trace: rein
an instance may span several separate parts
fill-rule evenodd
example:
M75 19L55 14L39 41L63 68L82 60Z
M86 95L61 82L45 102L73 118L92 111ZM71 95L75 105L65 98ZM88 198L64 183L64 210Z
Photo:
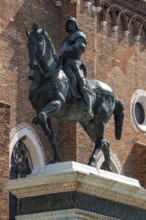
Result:
M43 55L45 55L46 48L45 39L43 36L43 49L39 59L36 65L37 66L38 66L40 70L46 79L47 78L49 77L46 75L55 74L58 72L59 72L60 68L61 70L62 62L63 58L61 58L60 62L59 60L59 65L57 69L54 71L48 72L50 73L45 73L41 67L40 64L41 58L42 60Z

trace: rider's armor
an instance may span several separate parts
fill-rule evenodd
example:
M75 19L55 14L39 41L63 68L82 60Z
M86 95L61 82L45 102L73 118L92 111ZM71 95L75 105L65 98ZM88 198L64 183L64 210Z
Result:
M79 87L79 88L84 100L86 108L86 111L87 117L92 118L93 118L92 108L91 106L92 102L91 99L91 95L87 85L87 81L82 67L83 66L81 61L80 60L82 54L84 53L86 45L87 45L86 38L85 34L80 30L77 28L76 30L67 37L66 37L61 46L61 57L63 57L63 64L67 70L68 71L72 71L73 73L76 77Z

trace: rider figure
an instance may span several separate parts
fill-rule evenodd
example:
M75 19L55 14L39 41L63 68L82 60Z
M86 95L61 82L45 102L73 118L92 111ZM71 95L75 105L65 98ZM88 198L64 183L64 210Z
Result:
M91 94L88 87L87 82L84 71L83 70L83 65L81 61L80 62L81 55L85 52L86 44L87 46L86 38L85 34L80 30L78 28L76 23L76 19L72 17L71 17L67 20L66 25L66 30L69 34L65 39L62 44L61 47L61 58L63 58L63 65L68 67L65 68L65 69L73 71L73 74L75 74L79 88L80 91L84 100L86 109L86 117L90 119L91 119L95 116L93 116L92 107L92 101Z

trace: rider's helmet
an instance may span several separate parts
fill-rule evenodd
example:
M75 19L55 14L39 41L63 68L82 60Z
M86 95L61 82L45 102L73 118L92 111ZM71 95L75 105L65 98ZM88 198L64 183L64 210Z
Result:
M67 23L70 21L73 21L75 23L76 29L78 29L77 22L75 18L73 17L69 17L66 22L66 30L68 31L67 27Z

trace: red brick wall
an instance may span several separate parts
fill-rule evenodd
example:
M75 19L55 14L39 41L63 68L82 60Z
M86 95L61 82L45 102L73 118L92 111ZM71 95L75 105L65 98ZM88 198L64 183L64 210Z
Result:
M43 145L45 149L46 155L46 161L51 160L51 153L50 155L51 148L47 140L39 126L34 126L30 123L35 116L35 112L32 108L30 103L28 99L28 88L31 82L27 79L30 72L28 65L29 59L28 61L27 41L26 32L25 34L26 29L30 30L32 24L35 20L39 24L45 28L45 29L50 35L53 40L56 50L58 50L59 34L59 24L58 26L59 12L58 14L59 9L55 6L55 2L51 1L41 1L35 0L32 2L28 0L17 1L6 0L8 1L2 0L0 3L1 13L0 17L1 21L0 25L1 31L0 41L1 49L0 57L1 67L0 72L1 100L10 104L11 108L11 129L15 128L18 125L22 122L25 122L31 125L39 136Z
M103 81L112 87L118 97L123 103L125 107L125 116L122 139L120 141L116 141L114 135L114 121L112 118L105 127L105 138L110 142L112 154L114 154L122 166L123 170L127 176L129 176L141 179L141 181L146 187L146 180L144 177L146 171L146 167L139 165L136 170L132 163L128 163L128 160L134 155L130 152L133 151L135 142L146 144L145 136L143 132L135 128L132 118L131 107L131 101L133 93L138 89L146 90L145 76L146 68L146 48L144 43L145 35L141 32L141 39L139 43L135 41L135 36L134 27L131 25L129 29L130 33L128 37L124 37L124 33L122 20L119 19L118 24L118 31L116 32L112 31L113 25L113 21L110 15L106 16L107 25L104 29L101 25L102 20L100 14L94 16L92 10L85 9L84 1L81 1L81 5L77 5L77 17L79 21L79 26L86 34L88 43L88 47L85 55L83 59L87 65L88 74L88 78L96 77L98 79ZM80 125L77 125L77 141L78 145L77 154L77 161L81 162L86 164L93 148L93 144L85 134ZM144 149L137 147L139 152L137 158L138 161L142 161L138 164L145 164L146 156L140 157ZM129 171L134 168L135 173L134 175ZM142 179L142 175L138 173L143 173L143 181Z
M7 180L9 179L9 146L8 148L9 141L10 123L10 106L6 104L0 102L0 181ZM3 192L1 188L0 189L0 218L1 220L5 220L8 219L8 215L9 215L8 211L9 203L9 195L7 192Z
M124 169L128 171L126 172L127 176L130 176L139 180L141 185L142 186L146 188L146 143L144 146L142 143L138 142L134 144L128 156L124 165ZM129 168L131 169L128 169Z
M59 123L59 141L61 149L62 156L62 160L65 161L76 161L76 157L77 157L76 153L77 149L77 132L76 123L66 122L68 123L63 122ZM76 17L76 4L71 4L70 1L64 1L66 2L62 2L62 5L59 12L59 21L60 28L59 43L60 47L62 42L67 35L65 27L65 24L68 17L71 16Z

